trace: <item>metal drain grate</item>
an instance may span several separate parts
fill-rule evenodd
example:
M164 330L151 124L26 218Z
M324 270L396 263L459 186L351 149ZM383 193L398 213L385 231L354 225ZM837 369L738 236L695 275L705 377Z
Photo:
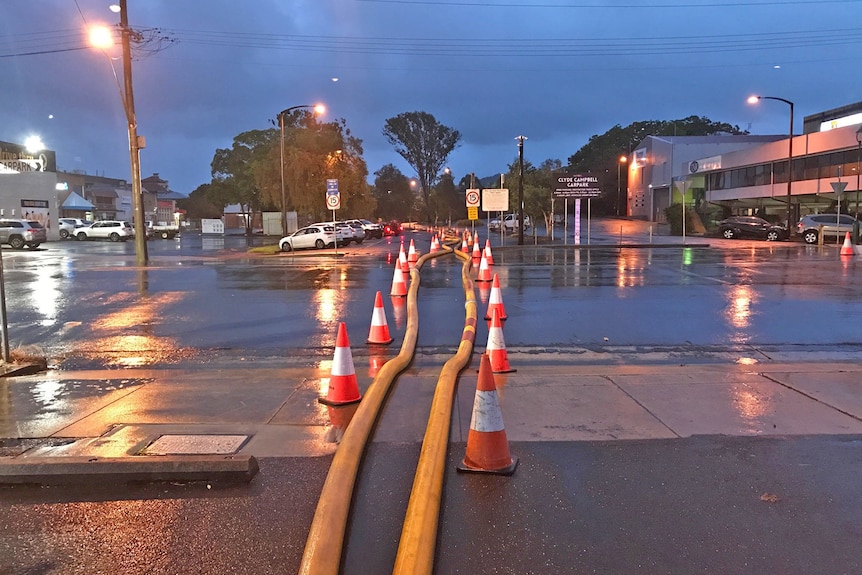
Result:
M139 453L143 455L192 455L231 454L236 453L248 439L249 435L162 435Z

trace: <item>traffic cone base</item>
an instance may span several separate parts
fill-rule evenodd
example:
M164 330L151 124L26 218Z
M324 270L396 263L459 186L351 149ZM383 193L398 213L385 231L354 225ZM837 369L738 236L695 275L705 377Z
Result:
M370 329L368 338L366 342L369 344L388 345L395 340L390 335L383 305L381 292L377 290L376 294Z
M465 456L461 464L455 468L461 472L485 473L503 475L513 475L519 460L511 456L499 404L496 387L487 354L483 354L480 363L480 367Z
M855 255L855 253L851 239L851 233L847 231L843 245L840 251L840 255L843 256L851 255Z
M345 323L339 323L334 355L328 389L326 397L319 398L319 402L329 406L343 405L357 402L361 400L361 395L359 391Z

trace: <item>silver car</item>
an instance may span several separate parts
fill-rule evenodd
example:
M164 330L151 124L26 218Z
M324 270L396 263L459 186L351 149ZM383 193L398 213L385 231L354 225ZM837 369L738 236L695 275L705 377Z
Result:
M815 214L802 217L797 224L797 232L807 244L814 244L818 242L821 235L824 237L835 237L842 238L848 231L852 234L856 218L848 214Z
M14 249L21 249L25 246L35 248L47 240L47 234L45 228L38 222L19 219L0 219L0 243L9 245Z
M302 228L291 234L282 238L279 242L279 247L281 251L291 251L306 248L314 248L321 249L334 243L336 238L335 228L330 224L328 225L313 225Z
M126 221L105 220L95 222L88 227L79 228L76 233L77 239L82 241L92 239L108 239L114 242L125 241L134 237L135 233L131 225Z

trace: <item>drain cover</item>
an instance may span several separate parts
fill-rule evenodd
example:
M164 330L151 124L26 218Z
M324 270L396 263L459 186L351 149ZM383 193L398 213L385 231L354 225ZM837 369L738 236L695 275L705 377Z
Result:
M236 453L249 437L248 435L162 435L139 453L143 455L195 455L218 454L231 454Z

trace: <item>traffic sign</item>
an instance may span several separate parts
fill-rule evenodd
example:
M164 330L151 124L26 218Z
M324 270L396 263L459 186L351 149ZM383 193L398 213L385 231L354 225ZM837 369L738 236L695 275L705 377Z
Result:
M479 219L478 215L478 211L479 211L477 206L472 206L474 207L468 207L467 209L468 215L468 219L472 221L474 220L478 220Z
M832 182L831 185L835 193L840 197L843 193L847 185L847 182Z
M477 189L466 189L466 207L478 207L480 204L480 191Z
M335 193L339 193L338 180L336 179L326 179L326 189L328 194Z
M328 209L335 210L340 209L340 194L337 193L333 194L327 193L326 200L327 205Z

